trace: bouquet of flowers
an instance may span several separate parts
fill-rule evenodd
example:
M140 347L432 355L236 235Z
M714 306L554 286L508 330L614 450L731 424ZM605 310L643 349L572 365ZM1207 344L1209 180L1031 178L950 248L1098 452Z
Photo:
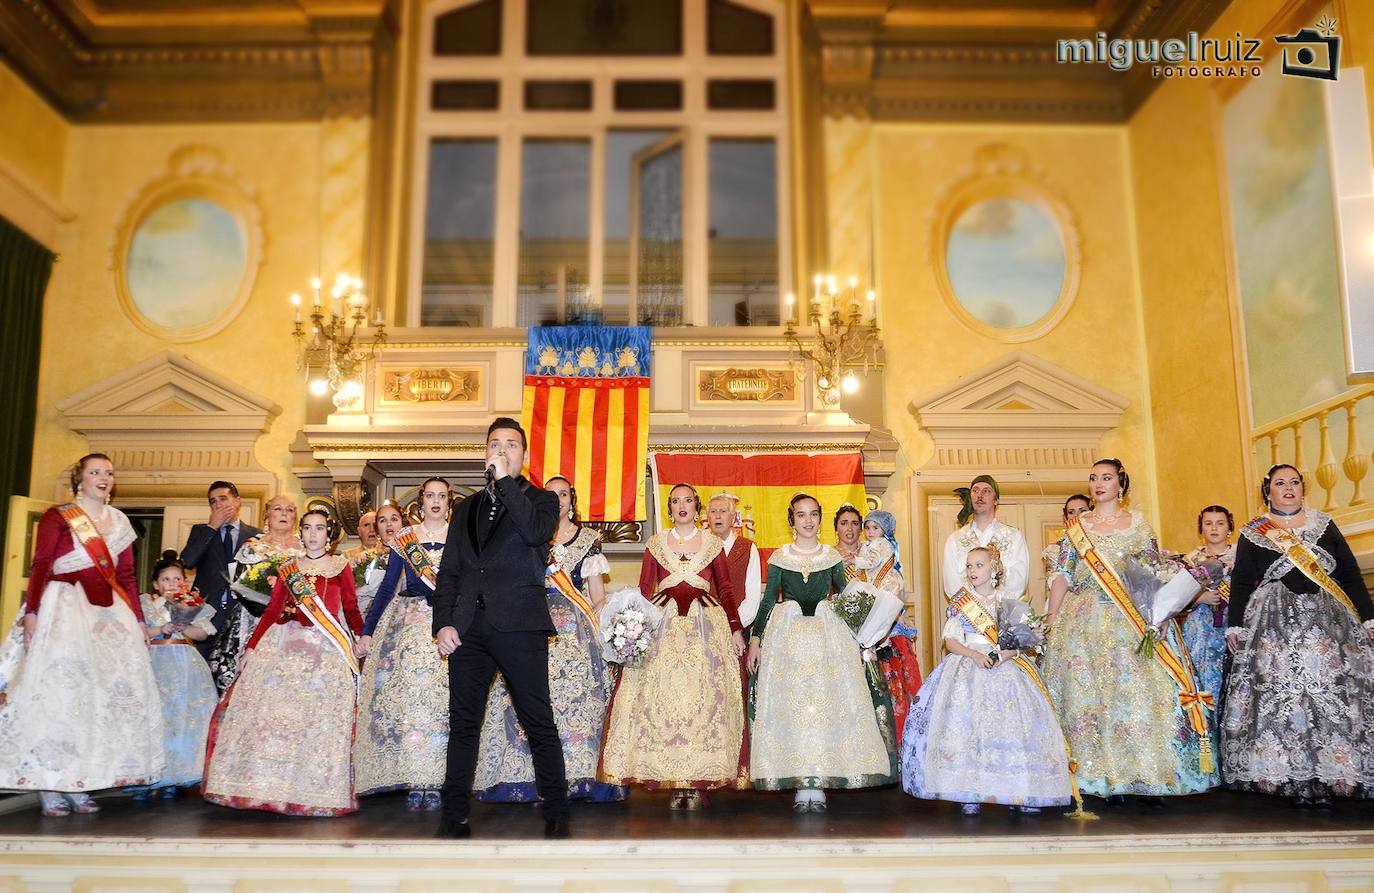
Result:
M356 589L361 589L368 584L368 578L372 571L382 565L381 559L388 551L387 547L381 546L376 546L369 549L363 549L350 556L351 565Z
M279 566L290 556L283 554L274 554L245 568L238 578L230 581L231 590L246 601L266 606L270 601L273 587Z
M663 610L650 602L636 588L624 588L608 596L600 614L600 623L603 646L603 656L607 662L633 666L639 665L652 654L657 644L657 635L665 616Z
M1001 601L997 620L999 633L998 648L1003 650L1026 651L1036 651L1044 645L1044 615L1037 614L1028 603L1020 600L1005 599Z
M1228 598L1227 571L1223 563L1216 558L1207 558L1200 561L1186 563L1188 571L1204 590L1215 590L1222 594L1223 601L1212 610L1213 628L1223 628L1226 624L1226 606Z
M168 609L171 623L178 628L183 628L191 624L206 606L206 602L200 595L197 590L191 589L184 582L181 587L166 594L166 605Z
M1202 587L1179 554L1161 550L1147 550L1128 559L1123 569L1123 579L1132 601L1145 621L1147 628L1136 650L1142 656L1150 655L1161 638L1163 626L1168 620L1191 604Z
M885 639L903 608L903 602L893 594L860 580L850 582L841 593L833 597L832 605L835 612L851 631L861 648L871 648Z

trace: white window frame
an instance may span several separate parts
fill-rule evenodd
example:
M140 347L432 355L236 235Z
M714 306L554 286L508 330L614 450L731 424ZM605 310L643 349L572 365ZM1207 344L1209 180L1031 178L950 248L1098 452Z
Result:
M774 27L772 56L714 56L707 54L707 0L683 0L683 53L677 56L530 57L525 55L525 0L502 1L502 53L498 56L438 57L432 54L436 18L480 0L442 0L427 7L422 15L413 154L415 176L411 188L407 326L421 325L429 146L433 139L496 139L497 173L490 327L516 327L521 165L523 140L538 138L581 138L591 141L588 284L594 301L601 301L604 272L604 215L606 134L612 130L675 130L684 133L683 184L683 322L705 327L708 317L709 142L718 138L769 138L775 145L779 321L785 312L783 295L795 289L792 279L791 189L787 68L787 13L784 0L730 0L770 16ZM672 78L683 83L683 108L678 111L625 112L613 110L615 80ZM591 111L523 111L523 83L529 80L590 80L594 97ZM721 111L707 109L707 84L710 79L766 79L776 84L773 110ZM443 80L489 80L500 82L499 107L494 111L435 111L430 106L432 83Z

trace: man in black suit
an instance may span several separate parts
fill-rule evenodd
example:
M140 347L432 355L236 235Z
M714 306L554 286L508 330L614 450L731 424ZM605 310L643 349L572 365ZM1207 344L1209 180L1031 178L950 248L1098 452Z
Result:
M569 836L566 770L550 699L548 676L548 644L555 631L547 605L544 580L559 509L556 495L536 487L520 475L526 450L526 434L516 420L502 417L490 424L487 437L487 488L461 501L454 509L433 598L433 629L440 654L449 656L450 729L440 837L469 837L469 800L475 773L480 729L493 676L498 669L505 678L516 714L528 739L548 837Z
M208 489L207 497L211 514L207 523L194 525L181 554L181 560L187 568L196 571L195 586L205 600L216 612L212 622L220 630L228 618L228 610L235 600L227 579L234 578L238 569L233 559L241 546L261 531L239 520L241 502L236 485L227 481L215 481ZM207 654L214 639L208 639L197 645L202 654Z

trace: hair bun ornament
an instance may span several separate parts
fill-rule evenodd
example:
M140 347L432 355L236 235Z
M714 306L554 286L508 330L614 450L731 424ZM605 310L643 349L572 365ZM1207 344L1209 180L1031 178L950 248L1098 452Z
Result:
M175 561L179 559L179 553L175 550L170 549L162 551L161 555L161 559L165 561Z

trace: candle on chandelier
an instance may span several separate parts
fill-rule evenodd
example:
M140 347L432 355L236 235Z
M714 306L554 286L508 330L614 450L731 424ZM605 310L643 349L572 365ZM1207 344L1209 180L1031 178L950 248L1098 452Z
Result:
M871 320L875 322L877 317L876 312L876 294L874 290L870 289L867 293L868 312Z
M300 308L302 301L301 296L297 293L293 293L290 298L290 302L294 309L294 321L298 323L301 321Z
M796 323L795 308L795 294L790 292L786 294L785 301L787 308L787 321L790 323Z

